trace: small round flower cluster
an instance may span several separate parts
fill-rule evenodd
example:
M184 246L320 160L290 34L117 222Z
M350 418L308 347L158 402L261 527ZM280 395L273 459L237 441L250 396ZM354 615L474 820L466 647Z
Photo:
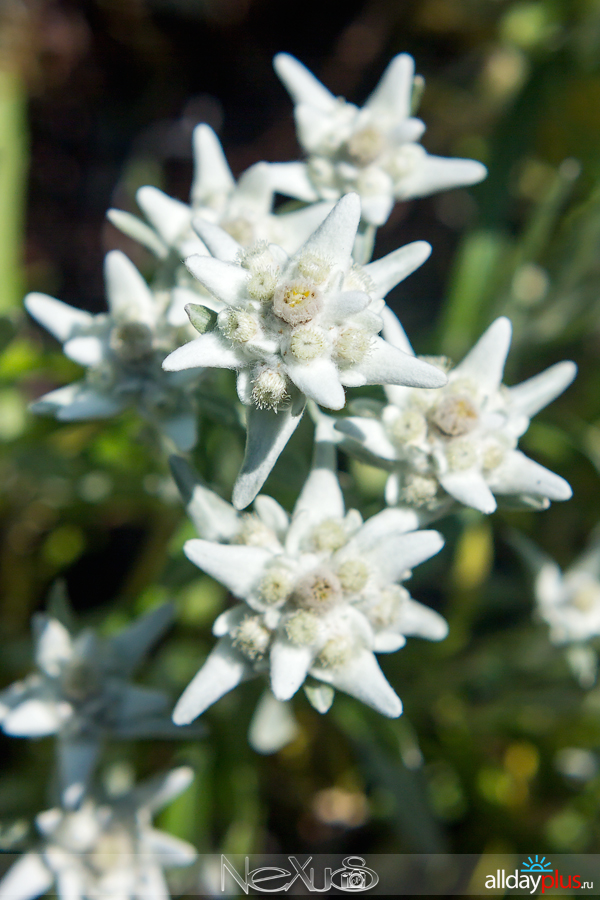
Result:
M565 500L571 495L570 487L563 479L529 459L516 449L520 436L527 430L531 416L561 392L575 376L574 363L562 362L518 386L509 389L501 383L503 369L510 342L511 328L508 319L501 318L494 322L464 360L455 368L444 358L427 358L448 374L448 384L433 393L398 387L386 388L390 404L356 403L357 416L338 421L336 427L346 435L346 447L351 452L359 447L371 458L392 471L386 486L386 501L391 505L408 506L421 511L423 518L434 518L456 501L490 514L497 507L494 494L509 495L515 500L534 506L547 506L550 500ZM399 324L391 312L386 310L386 337L407 349Z

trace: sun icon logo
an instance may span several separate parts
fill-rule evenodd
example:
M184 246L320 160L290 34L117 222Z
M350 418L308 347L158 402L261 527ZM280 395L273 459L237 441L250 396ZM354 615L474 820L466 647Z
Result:
M552 871L552 866L551 862L546 860L544 856L540 858L537 854L534 859L530 856L527 861L522 865L521 872L543 872Z

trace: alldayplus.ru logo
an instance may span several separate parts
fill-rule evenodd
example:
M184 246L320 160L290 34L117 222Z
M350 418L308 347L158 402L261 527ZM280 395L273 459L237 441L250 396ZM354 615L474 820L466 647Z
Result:
M513 890L526 891L532 895L540 889L542 894L551 889L567 890L588 889L593 888L593 883L585 881L578 875L563 875L553 868L552 863L543 856L536 855L532 859L531 855L522 865L520 870L516 869L508 874L505 869L498 869L495 875L486 875L485 888L490 889Z

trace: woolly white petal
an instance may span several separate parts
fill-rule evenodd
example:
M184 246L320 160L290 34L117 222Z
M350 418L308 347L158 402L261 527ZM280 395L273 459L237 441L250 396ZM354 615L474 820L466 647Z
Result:
M26 700L8 712L2 723L4 732L12 736L35 737L41 737L54 734L58 731L64 720L55 702L32 698Z
M161 867L178 867L190 865L197 857L197 852L191 844L165 832L151 828L145 828L143 832L143 840L144 850L158 857L158 861Z
M265 495L258 495L254 502L254 509L257 514L263 523L277 534L284 534L289 525L289 517L287 513L279 503L269 496Z
M108 304L113 317L118 320L129 321L133 320L143 322L152 327L157 319L157 312L153 295L145 281L137 269L123 252L115 250L108 253L105 258L104 269Z
M291 742L298 736L300 729L290 709L290 704L277 700L273 695L270 690L266 690L259 701L252 718L248 735L249 744L256 752L267 755L275 753Z
M494 492L500 494L535 494L555 501L571 499L572 493L570 485L562 478L544 467L525 456L522 452L515 450L508 454L501 466L494 470L488 478L488 483Z
M409 597L402 606L400 619L396 626L403 635L416 636L438 641L445 639L448 633L448 624L444 618L434 610Z
M210 257L199 255L193 255L185 259L185 265L194 277L198 279L205 288L218 299L228 304L232 304L246 296L248 272L240 266L235 264Z
M379 420L359 417L349 417L341 419L336 422L336 429L348 437L360 443L362 448L369 453L378 458L391 461L396 461L398 453L389 440L382 424Z
M511 321L505 317L500 317L493 322L463 360L452 370L451 380L460 379L466 379L471 380L485 391L490 393L498 388L502 380L504 367L510 346L512 330Z
M81 335L68 339L63 346L63 352L71 359L81 365L86 366L95 366L101 363L105 357L105 343L98 335Z
M263 572L265 564L272 558L272 553L264 548L241 545L224 545L193 538L184 545L184 553L197 566L227 587L236 597L246 598Z
M446 158L426 154L413 171L402 177L396 186L395 193L396 199L401 200L425 196L455 187L472 185L482 181L487 176L487 168L479 162L473 160Z
M234 263L239 254L242 249L241 245L230 235L223 229L217 225L208 221L200 216L196 216L193 220L192 224L194 229L214 258L227 262ZM248 273L244 273L245 281Z
M72 421L86 419L106 418L119 413L127 406L127 401L124 397L119 398L98 392L87 386L85 382L78 382L58 389L47 394L35 401L30 408L34 413L53 414L61 421Z
M343 324L349 317L362 312L369 306L371 299L367 293L360 291L344 291L338 294L335 294L327 298L327 305L321 316L321 323L324 325L331 323Z
M61 301L41 293L30 293L25 297L24 304L30 315L52 334L62 343L75 334L92 326L95 318L90 313L73 307Z
M291 162L289 163L270 163L270 179L273 189L281 194L299 199L312 204L320 198L310 179L306 163L300 162Z
M382 583L394 582L401 579L407 571L431 557L440 551L444 543L442 536L436 531L417 531L402 535L391 534L387 538L383 537L377 544L363 550L365 556L377 572ZM361 550L364 545L364 534L360 542Z
M163 260L168 254L168 248L166 243L158 236L154 230L136 216L124 211L116 209L109 209L106 214L109 221L119 230L136 241L144 246L158 258Z
M212 128L205 124L200 124L194 129L193 136L194 176L191 193L192 205L197 206L207 203L216 194L227 194L232 192L235 186L235 182L218 138Z
M480 471L475 469L471 469L467 471L452 471L438 476L441 485L449 494L462 504L472 507L487 515L494 512L497 504L491 490Z
M172 456L169 460L173 476L186 507L187 512L200 538L211 541L230 541L239 529L239 517L233 506L199 482L187 462L182 457Z
M368 519L357 533L349 547L356 547L359 553L376 547L386 538L403 535L414 531L419 527L417 514L411 509L396 508L398 509L385 509Z
M381 310L381 317L384 322L382 335L388 343L408 354L414 355L414 351L404 330L398 318L390 308L386 306Z
M230 205L230 215L234 217L238 209L241 216L249 208L256 215L265 216L271 212L274 192L270 181L270 165L265 162L259 162L247 169L239 178L236 191L232 198Z
M326 142L332 131L332 118L330 113L309 104L300 104L295 106L294 113L298 141L308 154L318 152L319 148Z
M169 247L175 246L177 242L189 229L192 215L192 211L190 207L180 201L169 196L160 190L152 186L144 186L139 189L136 194L137 203L160 236Z
M393 718L398 717L402 711L402 704L398 696L389 684L380 668L374 655L369 650L360 650L353 658L351 662L343 668L333 669L314 668L311 673L314 677L331 685L347 693L386 716Z
M7 900L31 900L45 893L52 885L54 881L54 876L43 862L41 856L37 853L27 853L16 861L0 882L0 896Z
M174 351L163 360L162 367L167 371L178 371L190 368L210 367L235 369L243 365L236 353L220 334L215 332L208 332L185 344Z
M232 649L230 640L224 637L211 652L203 666L185 690L176 705L173 714L173 721L179 725L189 724L215 702L252 674L252 669L239 653Z
M335 96L324 87L307 68L292 56L286 53L279 53L274 57L273 64L276 72L283 83L295 104L306 103L326 111L334 110L337 102Z
M352 371L357 373L361 376L363 384L391 384L415 387L432 388L443 387L447 382L447 378L439 369L394 347L379 337L374 336L368 355L360 363L353 366Z
M373 651L376 653L391 653L396 652L406 645L406 640L403 635L390 632L383 632L374 636L373 643Z
M37 614L33 620L33 624L36 637L35 659L37 666L52 678L58 677L63 666L72 656L73 652L71 637L67 629L57 619L48 617L42 614Z
M355 238L361 214L360 200L357 194L349 193L342 197L322 223L308 239L295 257L306 254L312 254L329 259L334 266L340 266L345 269L350 261Z
M573 380L577 372L577 367L573 362L563 361L547 369L541 373L515 386L508 389L508 401L511 408L530 418L560 395Z
M276 413L270 410L261 410L251 406L247 411L247 436L244 460L233 490L233 505L238 509L243 509L252 501L260 490L278 458L297 426L304 410L304 402L300 401Z
M285 361L284 365L286 372L301 392L319 404L327 408L337 410L342 408L345 404L345 393L338 377L338 370L333 360L322 358L306 363L293 362L290 354Z
M380 259L365 266L365 270L376 286L376 293L378 297L385 297L389 291L402 281L423 264L431 254L432 249L430 244L424 241L417 241L398 249ZM406 352L412 352L412 348L408 351L404 345L393 344Z
M388 115L393 115L399 122L410 116L412 92L414 75L414 60L409 54L399 54L393 58L388 65L375 89L366 101L365 106L373 112Z
M188 766L180 766L166 773L151 778L134 788L133 797L138 808L147 810L152 813L161 809L184 792L192 782L195 776L192 768Z
M374 226L379 226L385 224L391 212L394 205L394 199L390 194L386 193L373 195L361 193L362 217L366 223L367 222Z
M299 248L324 220L332 208L332 204L327 202L312 203L304 208L276 216L276 220L273 224L279 237L279 242L289 253L293 253ZM269 178L273 179L270 173Z
M271 688L276 699L283 701L287 701L296 693L303 683L314 658L314 651L308 647L298 647L283 639L276 639L273 643L270 653Z

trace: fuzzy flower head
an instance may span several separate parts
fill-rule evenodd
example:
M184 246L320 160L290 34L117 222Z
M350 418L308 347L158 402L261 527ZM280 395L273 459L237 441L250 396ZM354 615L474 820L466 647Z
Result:
M239 399L248 407L248 445L242 476L254 472L253 484L236 486L235 506L244 506L253 499L297 423L307 397L330 409L341 409L345 402L344 387L371 384L398 384L436 388L446 383L445 375L436 368L396 348L381 338L383 295L425 260L431 248L422 241L411 244L366 267L357 267L352 260L352 248L360 217L360 200L354 193L344 196L321 225L297 253L290 257L279 247L260 243L245 251L220 228L197 224L216 259L196 255L187 260L188 268L222 304L213 328L171 354L163 364L171 372L204 365L236 369Z
M429 155L418 142L426 127L421 121L411 116L414 78L414 61L408 54L400 54L391 61L379 84L361 109L333 95L295 57L282 53L274 58L275 69L294 102L298 140L308 156L307 163L279 164L274 171L279 175L278 190L308 201L320 198L334 200L350 191L355 191L361 196L363 221L378 227L386 221L395 202L428 195L446 189L480 182L486 175L486 168L480 163L472 160L448 159Z
M36 818L36 826L42 837L40 848L24 855L14 864L0 884L0 894L12 900L32 900L52 888L61 900L146 900L169 900L170 895L163 868L187 866L195 861L197 854L190 844L152 827L152 816L182 793L189 785L193 777L192 770L184 766L138 786L116 798L96 798L89 795L76 810L53 808L40 813Z
M35 616L33 622L36 640L35 655L38 671L0 692L0 727L8 736L37 738L49 735L59 736L58 750L59 766L65 802L70 804L78 799L87 784L106 736L129 738L168 734L171 730L165 714L170 706L170 698L162 692L130 683L131 675L152 646L169 627L174 610L167 604L148 614L111 639L101 640L90 628L73 637L58 619L40 614Z
M537 614L550 626L550 639L556 645L581 644L600 636L600 536L597 531L595 536L582 556L563 572L554 561L546 557L540 557L535 580L535 593L537 605Z
M456 501L488 514L496 509L495 495L506 496L521 505L546 508L550 500L567 500L571 495L571 489L565 480L525 456L516 446L520 437L527 429L531 417L562 392L574 378L577 369L573 362L562 362L515 387L507 388L501 382L511 336L509 319L499 318L488 329L461 363L448 371L448 385L436 392L423 392L400 387L386 387L389 402L385 406L369 403L362 414L339 420L336 427L346 436L346 449L365 455L373 463L392 470L385 489L387 504L411 507L430 519L445 512ZM388 340L408 352L412 351L398 321L387 309L385 333ZM440 359L437 364L448 370L447 361Z
M329 709L335 688L346 692L388 716L398 716L403 706L383 674L374 654L395 651L404 646L407 634L438 640L446 636L447 624L438 614L413 600L400 582L409 577L411 568L438 552L443 542L438 532L406 532L406 517L399 511L388 509L364 523L356 509L346 512L334 468L334 450L326 432L332 428L328 422L319 423L315 463L290 520L280 506L275 514L274 500L270 501L272 527L267 535L264 522L238 532L229 545L203 540L189 540L184 549L190 560L226 586L241 602L217 618L212 632L221 639L178 702L173 717L177 724L187 724L242 680L262 674L269 677L271 689L277 701L288 701L303 684L308 698L321 713ZM259 531L265 539L256 541Z
M32 292L24 300L29 314L62 342L64 354L87 369L86 379L47 393L32 405L33 412L52 414L61 421L107 418L133 406L142 417L171 439L180 450L189 450L196 444L196 427L191 383L198 373L174 376L163 371L161 365L164 357L187 339L186 330L169 324L166 319L169 292L153 292L127 257L119 251L111 251L105 259L105 276L109 312L96 315L70 306L47 295Z
M219 225L243 247L250 247L260 240L276 243L293 253L325 217L332 203L322 202L297 210L274 214L272 210L275 195L269 163L261 162L248 169L236 183L217 136L207 124L200 124L193 131L194 174L189 204L184 203L151 186L143 186L136 194L137 201L149 225L129 213L114 209L108 211L108 218L119 229L146 246L170 271L184 293L174 295L168 317L175 322L186 322L181 301L190 278L180 264L181 259L194 254L208 254L206 247L192 227L194 219L198 218Z

